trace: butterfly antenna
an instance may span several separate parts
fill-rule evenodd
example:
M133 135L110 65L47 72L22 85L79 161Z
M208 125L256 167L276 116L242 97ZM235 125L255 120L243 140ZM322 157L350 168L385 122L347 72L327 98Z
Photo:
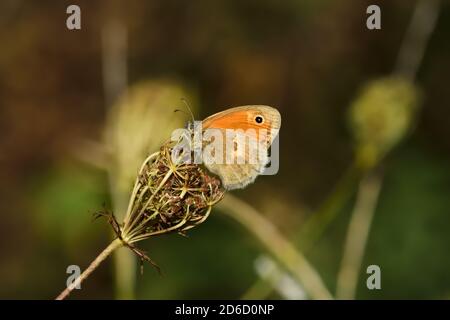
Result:
M181 100L185 105L189 112L191 116L193 124L195 122L195 118L191 108L190 107L189 103L188 102L185 98L181 98Z

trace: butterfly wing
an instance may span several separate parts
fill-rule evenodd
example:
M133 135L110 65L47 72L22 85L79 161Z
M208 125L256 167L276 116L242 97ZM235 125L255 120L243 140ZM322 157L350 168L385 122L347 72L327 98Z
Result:
M229 134L225 133L225 130L220 129L224 136L227 135L227 139L232 139L233 148L226 148L226 142L223 143L222 155L219 161L208 153L203 152L203 160L205 165L212 173L217 174L220 178L224 187L228 190L243 188L254 181L258 175L264 171L265 167L269 161L267 153L267 143L264 141L259 141L252 136L251 137L239 131L233 133L233 137Z
M220 178L224 187L228 190L243 188L254 181L264 170L269 161L268 154L268 149L279 130L281 122L281 117L279 113L276 109L266 106L244 106L226 110L207 118L203 122L203 130L214 129L220 133L223 138L222 145L222 149L217 152L224 152L219 158L224 161L217 161L218 158L207 152L203 154L203 160L205 165L212 173L217 174ZM264 120L260 123L254 120L260 117ZM207 147L208 143L203 147Z
M260 105L250 105L248 106L244 106L232 108L223 111L215 114L203 120L202 123L203 129L213 128L224 129L256 129L254 130L264 129L278 133L281 125L281 116L277 109L268 106ZM261 123L257 123L254 121L257 116L263 116L265 122ZM270 138L273 140L274 136Z

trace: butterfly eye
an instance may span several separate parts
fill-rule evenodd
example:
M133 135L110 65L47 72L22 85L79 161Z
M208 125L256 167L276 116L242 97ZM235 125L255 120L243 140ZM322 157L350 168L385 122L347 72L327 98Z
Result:
M264 118L261 116L259 115L255 117L255 122L259 124L262 124L264 122Z

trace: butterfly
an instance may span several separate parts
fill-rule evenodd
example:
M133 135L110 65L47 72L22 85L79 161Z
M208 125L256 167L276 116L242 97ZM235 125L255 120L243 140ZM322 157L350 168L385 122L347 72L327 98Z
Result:
M278 110L269 106L259 105L248 105L228 109L210 116L202 121L202 128L204 136L209 132L213 132L214 139L211 139L203 145L203 162L207 169L214 174L218 175L225 189L230 190L244 188L249 184L254 182L257 176L263 173L269 161L268 150L280 130L281 122L281 116ZM223 148L217 148L217 142L214 148L209 148L211 152L206 152L211 145L221 135L224 140L220 142ZM219 158L225 161L215 161Z

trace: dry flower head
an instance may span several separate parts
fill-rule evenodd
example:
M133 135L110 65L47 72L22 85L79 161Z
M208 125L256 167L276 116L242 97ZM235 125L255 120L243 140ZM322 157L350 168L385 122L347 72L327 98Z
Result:
M113 214L108 214L108 218L118 238L122 240L123 244L135 252L142 260L146 260L156 266L146 254L135 247L134 243L158 235L176 232L182 234L186 231L204 222L208 217L213 206L223 198L225 192L218 177L213 176L201 165L182 162L174 162L172 158L172 150L178 141L170 141L163 144L160 151L149 156L142 165L134 186L125 218L122 224L118 223Z

